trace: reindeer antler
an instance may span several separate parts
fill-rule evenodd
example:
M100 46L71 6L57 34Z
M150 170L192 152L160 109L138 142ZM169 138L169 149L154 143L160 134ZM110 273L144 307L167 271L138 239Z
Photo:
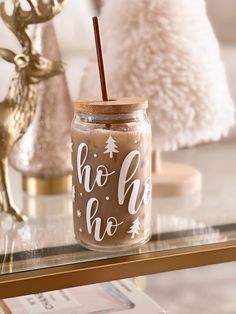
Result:
M66 0L50 0L46 3L42 0L27 0L31 8L31 11L27 11L23 10L19 5L17 10L18 16L21 21L22 25L26 27L30 24L34 24L41 23L48 21L61 12L65 4Z
M0 3L0 15L6 25L15 35L20 42L24 49L28 52L32 51L31 42L29 37L26 31L28 25L42 23L48 21L61 12L67 0L48 0L45 4L45 1L41 0L26 0L30 6L31 10L23 10L20 4L20 0L12 0L14 6L12 15L8 15L6 12L5 6L3 2Z

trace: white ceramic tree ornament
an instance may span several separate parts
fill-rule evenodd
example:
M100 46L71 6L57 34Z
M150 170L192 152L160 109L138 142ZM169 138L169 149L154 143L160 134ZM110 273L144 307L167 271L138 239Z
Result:
M128 1L124 0L114 1L106 0L101 13L101 26L103 33L103 44L106 67L107 84L111 95L120 96L130 96L135 95L149 98L149 117L152 123L153 139L153 169L155 173L153 177L154 196L162 196L181 195L193 193L201 187L201 174L190 166L159 162L159 152L172 150L212 140L217 140L226 135L229 128L234 122L234 107L228 89L224 67L220 58L219 47L206 13L205 2L201 0L132 0ZM94 55L90 60L81 83L81 97L91 96L92 90L95 96L99 95L99 84L97 78L96 60Z

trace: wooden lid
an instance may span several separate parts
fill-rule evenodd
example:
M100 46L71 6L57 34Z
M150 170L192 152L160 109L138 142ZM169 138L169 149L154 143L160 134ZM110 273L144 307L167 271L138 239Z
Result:
M79 112L95 113L106 114L127 113L139 110L142 110L147 109L148 105L148 101L142 98L136 97L124 97L120 98L112 99L108 101L102 101L101 99L95 98L83 99L78 101L74 103L75 110Z

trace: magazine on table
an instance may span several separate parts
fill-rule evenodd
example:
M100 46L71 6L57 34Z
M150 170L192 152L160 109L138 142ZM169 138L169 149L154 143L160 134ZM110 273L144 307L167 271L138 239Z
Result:
M42 314L46 313L55 314L110 314L108 313L117 314L164 314L165 312L161 307L143 292L138 289L130 280L126 279L124 280L116 281L97 284L42 293L6 299L0 301L0 314Z

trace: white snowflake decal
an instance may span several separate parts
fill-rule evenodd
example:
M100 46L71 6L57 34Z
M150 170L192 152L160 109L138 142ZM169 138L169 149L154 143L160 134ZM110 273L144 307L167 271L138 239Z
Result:
M71 152L73 152L73 143L71 142L67 144L69 145L68 146Z
M77 210L77 216L79 219L82 215L81 210Z
M75 187L73 184L72 189L72 199L74 203L75 201Z

